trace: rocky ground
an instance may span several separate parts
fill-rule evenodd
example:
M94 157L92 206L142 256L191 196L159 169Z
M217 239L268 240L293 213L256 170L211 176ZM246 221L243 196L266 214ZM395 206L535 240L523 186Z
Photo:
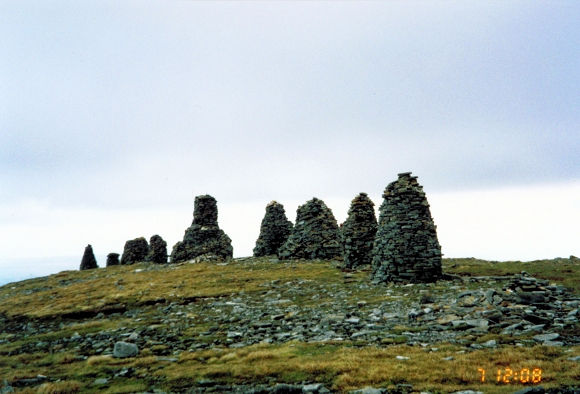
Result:
M429 284L384 285L371 283L368 271L340 272L339 261L329 262L339 273L337 280L321 281L311 278L272 279L261 281L251 290L244 289L227 295L174 298L164 296L138 303L118 303L110 307L53 317L29 318L25 316L0 315L0 360L15 359L32 354L66 354L79 363L110 355L118 356L115 344L119 342L134 344L140 353L163 363L178 363L183 355L213 349L239 349L258 344L319 343L347 344L354 347L384 347L403 344L436 353L441 343L455 346L465 351L500 349L504 346L527 348L537 345L574 350L580 343L580 296L562 286L523 272L513 275L491 276L469 276L447 275L445 280ZM218 379L202 379L187 390L194 392L329 392L328 384L314 382L261 384L224 384ZM112 386L117 378L139 377L138 367L111 368L108 375L101 372L83 391ZM35 387L60 380L56 375L19 376L15 373L0 392ZM219 263L225 269L230 265L243 266L245 270L263 269L264 259L259 266L251 258ZM144 376L149 387L162 387L165 379L162 375ZM134 270L149 271L164 270L159 265L135 265ZM270 256L265 264L286 264L291 271L292 263L281 262ZM414 387L403 384L398 390L411 393ZM580 357L571 352L569 359L579 363ZM454 356L441 357L441 362L452 361ZM114 285L123 290L123 280ZM18 286L13 286L13 296L17 296ZM401 353L402 360L409 355Z

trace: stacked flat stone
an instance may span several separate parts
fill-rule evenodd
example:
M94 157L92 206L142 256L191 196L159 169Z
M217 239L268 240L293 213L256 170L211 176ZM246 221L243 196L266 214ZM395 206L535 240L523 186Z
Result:
M84 252L80 265L80 270L86 270L91 269L98 268L97 262L92 249L92 247L90 244L85 248Z
M374 203L370 199L366 193L361 193L352 200L347 219L341 226L341 238L343 243L345 268L352 269L365 265L371 264L373 244L377 230L377 222L374 210Z
M133 240L126 241L120 263L122 265L129 265L145 261L149 251L149 247L147 241L144 237L140 237Z
M146 257L146 261L155 263L159 264L163 264L167 263L167 243L163 240L161 236L157 235L153 235L150 239L149 245L150 245L148 254Z
M431 216L428 202L422 188L417 181L417 177L411 176L410 172L398 174L398 180L388 185L383 195L384 200L380 208L380 217L373 250L373 280L380 282L433 282L442 277L441 262L441 248L437 238L436 227Z
M114 266L119 265L119 254L117 253L109 253L107 256L106 266Z
M275 201L271 201L266 207L266 212L264 217L261 222L260 233L253 251L254 256L257 257L277 254L278 250L287 240L293 227L291 222L287 219L283 205Z
M342 256L342 250L339 239L339 232L337 222L331 211L322 200L314 198L297 209L297 214L296 223L291 232L290 236L278 251L278 257L281 259L330 259Z
M194 218L191 226L185 232L183 240L175 244L172 251L171 258L172 263L191 260L199 256L217 257L224 259L232 258L233 254L233 249L231 243L231 239L219 228L217 220L217 201L211 195L203 195L195 197L194 210Z

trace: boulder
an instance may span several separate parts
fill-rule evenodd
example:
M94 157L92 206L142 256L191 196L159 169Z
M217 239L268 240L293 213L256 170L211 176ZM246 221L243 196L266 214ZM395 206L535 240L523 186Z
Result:
M126 241L122 257L120 261L121 265L128 265L137 263L138 262L144 262L149 251L149 247L147 241L144 237L140 237L133 240Z
M342 256L342 249L340 243L338 224L331 211L322 200L314 198L298 208L296 222L289 237L279 250L277 255L281 259L330 259Z
M378 228L375 238L373 250L373 279L377 282L434 282L442 277L441 259L442 255L436 232L436 227L431 216L428 202L422 188L417 181L417 177L411 176L410 172L398 174L398 180L388 185L383 194L384 199L380 209Z
M134 357L138 354L138 347L134 343L130 343L121 341L115 343L113 351L113 357L117 358L121 358Z
M217 201L212 196L206 195L196 196L194 206L194 218L191 226L186 229L183 240L174 245L171 255L171 263L191 260L199 256L206 255L214 255L224 259L228 259L233 257L233 249L231 244L231 240L219 227L217 220Z
M287 219L283 205L275 201L271 201L266 207L266 212L264 217L261 222L260 233L253 251L254 256L257 257L277 254L278 250L287 240L293 227L291 222Z
M372 260L372 252L374 240L377 229L377 222L374 210L374 204L367 195L366 193L361 193L352 200L347 219L341 226L341 238L343 243L345 268L351 269L371 264Z
M92 249L92 247L89 243L85 249L84 252L80 265L80 270L84 270L98 268L97 262Z

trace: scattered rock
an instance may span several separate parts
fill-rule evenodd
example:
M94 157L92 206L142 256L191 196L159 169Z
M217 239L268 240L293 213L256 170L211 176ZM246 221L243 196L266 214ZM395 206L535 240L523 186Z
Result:
M133 357L138 354L138 349L137 344L120 341L115 343L113 352L113 356L117 358L122 358Z
M149 262L160 264L167 264L167 245L166 241L164 241L162 237L158 235L153 235L150 239L149 245L150 245L148 254L145 260Z
M347 219L341 226L341 234L344 250L344 260L345 268L350 269L356 268L365 265L370 265L372 260L372 252L374 240L377 229L377 222L374 210L374 204L367 195L366 193L361 193L352 200Z
M342 252L339 240L339 234L337 222L331 211L321 199L314 198L297 209L297 214L296 223L289 237L279 250L278 255L279 259L330 259L342 256Z
M230 259L233 255L233 249L231 244L231 240L219 227L217 220L218 212L216 199L209 195L195 196L194 209L194 218L191 226L185 232L183 241L176 243L171 254L171 263L191 260L199 256L206 255L215 255L222 259Z
M119 256L121 256L117 253L109 253L107 256L106 266L115 266L120 264L119 261Z
M85 248L84 252L80 265L80 271L85 270L98 268L97 262L94 255L92 248L90 244Z
M271 255L276 255L280 247L285 243L289 236L293 227L291 222L287 219L283 205L275 201L271 201L266 207L266 213L261 223L260 234L257 240L253 253L256 257Z
M380 208L380 217L373 250L373 279L378 282L432 282L442 278L441 261L441 248L437 238L436 227L431 216L428 203L424 192L414 176L410 172L398 174L398 180L388 185L383 194L384 200Z
M147 255L149 250L149 247L145 238L144 237L140 237L133 240L126 241L120 263L123 265L129 265L145 261Z

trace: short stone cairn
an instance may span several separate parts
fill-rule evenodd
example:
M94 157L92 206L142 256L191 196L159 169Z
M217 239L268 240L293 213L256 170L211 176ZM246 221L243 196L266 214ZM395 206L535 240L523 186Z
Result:
M377 222L374 210L374 204L366 193L361 193L352 200L347 219L341 226L341 238L343 243L345 268L352 269L371 264L372 260L372 253L373 245L377 229Z
M283 205L275 201L271 201L266 207L266 213L261 223L260 234L256 242L255 248L253 250L253 255L256 257L271 255L276 255L279 249L287 240L293 227L291 222L287 219Z
M86 270L91 269L98 268L97 262L92 249L92 247L90 244L86 246L80 265L80 270Z
M297 209L297 214L296 223L291 232L290 236L278 251L278 258L283 259L332 259L342 256L342 250L339 239L339 232L337 222L331 211L322 200L314 198Z
M144 237L140 237L133 240L126 241L120 263L122 265L129 265L145 261L149 251L149 247L147 241Z
M154 235L150 238L149 247L149 251L147 256L145 260L151 262L158 264L166 264L168 255L167 254L167 245L166 241L164 241L162 237L158 235Z
M191 260L199 256L207 256L211 259L217 257L221 259L233 258L233 248L231 244L231 239L219 228L217 220L218 212L216 199L209 195L202 195L195 198L194 209L194 218L191 226L186 229L183 240L175 244L171 254L171 262L173 263Z
M434 282L442 277L441 260L441 248L437 238L436 227L431 216L427 200L422 188L417 181L417 177L411 176L410 172L398 174L398 180L389 184L385 190L383 196L384 200L380 208L379 224L374 243L372 264L373 270L373 279L378 282Z
M115 266L120 264L119 261L119 254L117 253L109 253L107 256L106 266L108 267L111 266Z

